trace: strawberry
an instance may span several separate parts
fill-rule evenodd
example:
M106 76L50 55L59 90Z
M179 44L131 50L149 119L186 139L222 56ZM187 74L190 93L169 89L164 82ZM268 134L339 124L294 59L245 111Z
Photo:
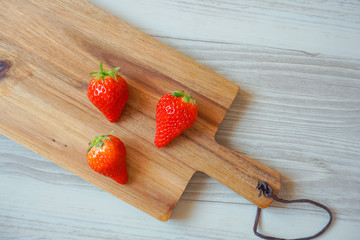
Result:
M119 66L111 70L103 70L103 64L104 63L100 62L100 71L89 73L92 78L88 86L87 94L89 99L106 117L110 122L114 122L118 120L128 99L129 95L129 91L128 86L125 80L118 74Z
M160 148L168 144L172 140L194 124L196 120L198 112L196 105L196 101L192 97L192 95L187 95L182 91L173 91L163 96L159 101L156 108L156 122L155 145Z
M112 135L104 135L96 137L93 141L89 143L89 147L86 155L89 166L95 171L103 175L111 178L117 182L124 185L127 181L126 155L126 150L124 145L122 141L118 138Z

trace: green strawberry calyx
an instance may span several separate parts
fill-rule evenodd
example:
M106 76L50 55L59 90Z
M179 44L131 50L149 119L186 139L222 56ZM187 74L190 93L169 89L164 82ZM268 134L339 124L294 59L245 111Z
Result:
M110 141L112 140L108 137L108 136L112 134L114 132L112 131L108 134L95 137L93 141L89 142L89 147L87 151L88 153L92 147L97 147L95 148L101 147L99 148L103 147L104 141L106 139Z
M91 77L95 77L96 80L100 78L101 78L103 82L105 77L110 77L114 79L115 80L117 80L116 76L119 75L120 77L120 73L117 71L121 68L119 67L114 68L111 70L104 70L103 67L103 62L100 62L100 71L98 72L93 72L89 74Z
M185 94L185 92L183 91L173 91L169 92L172 93L170 94L176 97L180 97L183 98L184 102L187 103L191 102L195 104L196 105L197 103L193 98L191 94L189 95Z

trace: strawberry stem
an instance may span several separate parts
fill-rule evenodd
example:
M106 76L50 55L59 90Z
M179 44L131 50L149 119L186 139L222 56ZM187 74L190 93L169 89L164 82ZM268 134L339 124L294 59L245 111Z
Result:
M108 134L95 137L93 141L89 142L89 147L87 151L88 153L92 147L103 147L104 141L106 139L110 141L112 140L108 137L108 136L112 134L114 132L112 131Z
M171 91L171 95L176 96L174 97L179 97L183 98L183 99L185 103L189 103L190 101L196 105L197 103L193 98L191 94L189 95L185 94L185 92L183 91Z
M99 68L101 70L98 72L93 72L89 74L91 77L95 77L96 80L100 78L104 81L104 78L107 77L111 77L116 80L116 75L119 75L120 77L120 73L118 73L119 67L114 68L111 70L104 70L103 67L103 63L101 60Z

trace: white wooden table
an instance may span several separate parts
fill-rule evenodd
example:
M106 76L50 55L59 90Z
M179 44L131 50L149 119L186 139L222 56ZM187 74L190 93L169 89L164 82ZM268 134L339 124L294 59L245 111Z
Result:
M359 239L360 231L360 2L335 0L325 1L286 1L194 0L190 1L130 0L90 0L96 4L136 27L214 70L240 86L241 91L218 132L217 138L219 142L279 171L283 177L283 187L279 196L287 199L308 198L327 204L335 213L335 223L320 239ZM252 232L256 208L241 197L206 175L199 173L193 177L169 221L164 223L147 215L1 135L0 140L0 239L257 239ZM262 233L291 238L312 235L327 222L327 214L313 207L301 204L286 206L275 204L263 211L260 228Z

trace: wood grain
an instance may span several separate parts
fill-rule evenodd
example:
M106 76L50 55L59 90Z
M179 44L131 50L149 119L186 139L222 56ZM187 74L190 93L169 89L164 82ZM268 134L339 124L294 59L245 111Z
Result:
M138 1L125 0L119 1L92 1L163 42L215 71L240 86L241 90L221 125L216 137L218 142L247 155L281 172L284 179L280 196L291 199L298 198L311 198L330 206L336 215L335 223L328 232L318 239L357 239L359 235L360 217L359 193L360 105L359 99L360 59L358 48L360 30L358 1L224 1L160 1L156 0ZM112 196L5 137L0 137L0 235L4 239L115 239L256 239L251 230L256 210L254 206L217 181L203 174L195 174L186 189L168 222L161 223ZM288 206L275 204L263 211L260 230L265 233L288 238L314 234L326 221L326 214L304 205Z
M167 220L193 174L197 171L202 171L213 177L261 208L269 206L273 200L258 196L256 186L259 181L267 181L276 193L280 191L281 178L279 173L216 143L215 133L237 94L239 87L214 72L96 7L86 2L63 1L59 3L20 1L8 4L7 11L1 15L5 20L1 37L3 76L1 86L3 99L1 107L5 114L1 121L1 129L2 133L48 159L156 218L163 221ZM195 125L165 148L157 149L153 143L155 122L154 118L157 100L168 91L175 89L181 89L191 93L198 102L199 117ZM86 95L88 80L87 73L95 70L96 63L101 61L108 67L120 66L130 89L130 98L119 122L115 124L109 123L89 102ZM126 145L129 180L125 186L120 186L112 180L95 173L88 167L84 157L86 145L93 137L110 131L112 128ZM104 24L113 30L106 32L102 31Z

